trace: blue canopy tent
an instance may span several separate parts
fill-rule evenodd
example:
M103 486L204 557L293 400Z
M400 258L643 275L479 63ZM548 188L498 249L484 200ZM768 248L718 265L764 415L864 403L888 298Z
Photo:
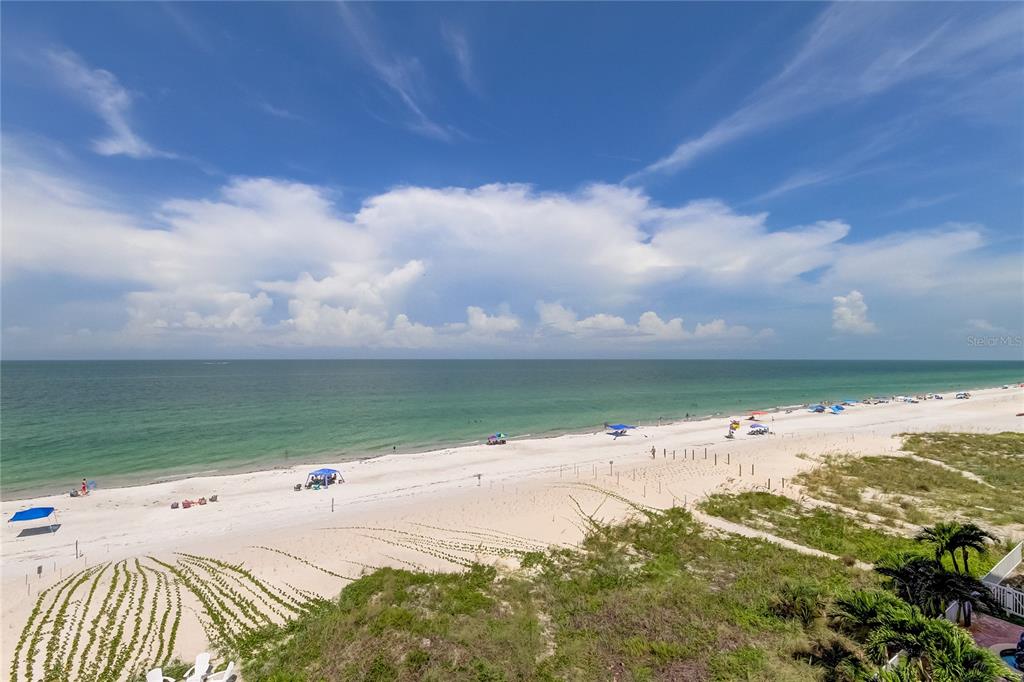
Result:
M610 424L606 423L605 426L609 435L611 435L615 438L626 435L626 430L635 429L635 426L621 423L615 424Z
M344 479L339 471L331 468L321 468L308 474L305 488L318 487L326 487L334 483L344 483Z
M44 532L53 533L61 526L57 521L55 510L53 507L33 507L28 509L18 511L9 519L9 523L12 522L31 521L48 518L52 515L54 517L48 525L23 530L19 533L19 537L40 534Z
M809 412L820 413L825 412L825 407L819 403L815 405L810 405L808 409Z
M831 413L836 414L840 414L845 409L840 405L833 405L829 408Z

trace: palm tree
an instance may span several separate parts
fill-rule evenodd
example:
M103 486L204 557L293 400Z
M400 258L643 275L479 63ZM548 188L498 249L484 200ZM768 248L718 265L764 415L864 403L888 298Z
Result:
M866 640L871 631L879 625L883 617L895 611L908 609L907 603L892 593L879 590L856 590L836 600L831 611L831 620L834 627L859 641Z
M923 528L915 537L917 541L929 543L934 547L936 563L941 563L942 557L947 554L950 556L954 571L961 572L960 566L957 561L957 552L959 551L963 561L963 573L969 573L969 550L974 550L979 553L987 552L987 542L996 540L995 536L972 523L963 524L956 522L942 522L930 527Z
M885 663L895 652L902 651L907 662L923 671L923 662L927 649L927 630L933 619L927 618L916 606L906 610L883 615L878 626L870 634L865 643L865 649L876 663Z
M890 579L897 596L909 604L916 606L929 615L941 615L944 605L937 599L936 580L936 572L945 570L935 562L925 557L907 553L900 553L888 557L876 564L875 571Z
M960 547L954 543L955 539L964 527L956 522L941 522L929 527L925 527L915 536L915 540L933 545L936 563L941 563L943 555L949 554L954 570L959 571L955 551Z
M904 653L907 667L914 669L920 679L935 682L996 682L1005 670L999 660L990 652L976 646L966 630L944 619L928 618L918 609L912 608L903 612L897 611L882 617L881 625L869 635L866 648L877 662L888 657L891 652L900 651Z
M874 682L920 682L921 678L917 669L904 660L893 668L889 669L882 669L877 672L873 679Z
M932 679L936 682L991 682L1001 679L1006 670L1001 660L989 650L977 647L969 637L959 635L935 642L931 654L933 672ZM959 634L965 632L958 629Z
M971 548L980 554L987 552L987 542L996 540L995 536L972 523L962 524L949 542L951 550L960 549L963 561L963 572L968 575L969 571L968 559Z
M818 638L802 651L798 652L797 656L806 656L810 663L825 668L825 674L823 679L827 682L858 682L868 677L869 667L862 653L855 643L842 637Z

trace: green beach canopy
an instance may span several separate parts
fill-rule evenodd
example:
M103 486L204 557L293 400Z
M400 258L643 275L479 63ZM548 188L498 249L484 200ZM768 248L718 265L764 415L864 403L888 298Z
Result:
M18 511L9 519L9 522L24 521L29 521L48 517L55 512L53 507L34 507L29 509Z

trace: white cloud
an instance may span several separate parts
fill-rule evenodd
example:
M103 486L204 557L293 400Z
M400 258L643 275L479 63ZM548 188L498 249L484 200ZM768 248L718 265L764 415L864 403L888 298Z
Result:
M687 167L700 157L748 135L807 114L850 101L876 96L898 85L925 77L967 81L982 69L1003 64L1010 57L1023 51L1018 32L1022 16L1020 7L993 6L979 11L978 6L949 6L927 13L912 4L886 3L836 3L823 10L811 27L803 44L786 66L750 96L746 104L699 136L681 143L672 152L629 178L634 179L650 173L668 173Z
M264 99L259 99L256 104L264 112L272 116L286 120L297 121L303 121L303 117L285 108L276 106Z
M505 313L492 316L479 307L469 306L466 311L467 315L467 326L470 333L488 336L516 331L520 325L518 318L510 314Z
M474 70L472 56L469 44L464 32L446 23L442 27L441 33L446 47L455 60L459 75L464 84L470 91L479 94L480 86Z
M263 327L262 316L271 308L272 302L264 291L253 295L244 292L190 290L131 292L125 297L129 316L128 330L132 333L145 334L179 330L190 331L224 331L251 333Z
M386 54L383 40L371 29L371 18L365 8L342 2L336 4L347 41L375 75L392 93L412 116L408 128L425 136L447 141L453 140L454 128L437 123L428 116L422 103L424 98L423 85L425 79L419 60Z
M864 242L844 246L838 253L824 282L833 286L862 284L873 289L897 290L905 294L921 295L942 288L961 286L965 284L957 270L975 272L974 268L966 268L971 255L986 243L982 231L977 225L950 224L941 229L892 234Z
M740 325L731 326L720 318L707 323L698 323L692 332L685 329L681 317L664 320L654 311L641 313L636 324L630 324L622 317L605 313L599 313L582 319L572 310L557 302L538 301L536 305L539 321L536 332L537 336L556 335L567 335L583 338L610 337L616 339L626 338L642 342L656 342L721 339L742 339L754 336L747 327ZM771 335L771 330L762 330L761 336Z
M104 156L123 155L139 159L156 157L175 158L173 154L156 149L135 132L131 124L132 95L119 82L115 75L106 70L90 68L75 52L67 50L48 50L45 54L46 59L63 85L88 104L110 129L109 136L93 141L93 150Z
M833 296L833 329L837 331L856 334L875 334L878 330L876 325L867 318L868 309L861 292L854 290L845 296Z
M102 315L83 314L74 326L92 328L96 342L121 334L121 348L143 339L152 349L166 339L200 335L243 346L264 344L277 346L443 348L509 344L541 348L566 340L604 345L606 338L665 344L765 337L772 332L757 328L787 326L765 310L826 310L826 292L858 291L842 298L836 329L870 329L872 324L855 310L867 295L885 320L892 307L906 304L910 313L935 305L955 317L954 326L969 318L986 318L996 325L1017 328L1011 301L1022 285L1018 254L988 252L984 229L970 225L949 225L929 231L901 232L851 243L849 226L839 220L772 230L766 213L742 214L715 200L694 201L678 206L661 206L640 190L595 184L573 193L540 193L525 185L490 185L474 188L401 187L367 198L353 214L340 213L329 190L271 178L235 178L207 199L167 199L154 214L132 215L97 188L83 186L4 148L2 223L4 285L22 283L29 274L57 275L76 284L68 299L98 283L95 306L103 306ZM48 328L30 312L34 293L4 301L8 324L33 329L22 336L45 337ZM715 296L733 309L748 300L742 320L715 310ZM667 309L701 315L699 323L686 327L682 318L658 315Z

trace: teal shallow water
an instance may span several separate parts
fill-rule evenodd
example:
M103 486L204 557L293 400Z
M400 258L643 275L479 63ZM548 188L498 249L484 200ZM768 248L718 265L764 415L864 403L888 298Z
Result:
M992 386L1024 380L1024 362L736 361L232 361L224 364L190 361L2 362L2 411L0 429L0 491L6 497L70 489L85 476L105 485L146 482L171 475L267 467L292 461L339 460L476 442L498 429L513 436L542 435L601 427L604 422L670 419L850 397Z

